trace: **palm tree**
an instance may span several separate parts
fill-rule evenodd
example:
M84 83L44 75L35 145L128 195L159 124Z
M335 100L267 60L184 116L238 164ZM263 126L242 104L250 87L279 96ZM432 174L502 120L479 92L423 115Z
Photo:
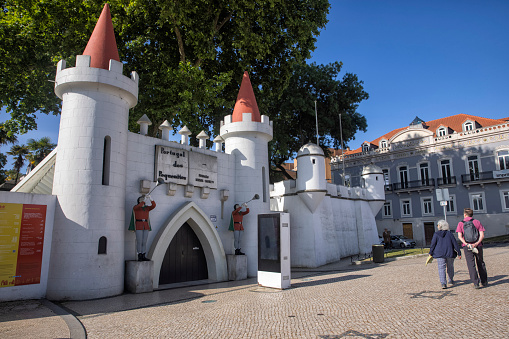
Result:
M31 154L28 158L30 162L29 166L32 168L38 165L56 146L56 144L51 143L51 139L48 137L43 137L38 140L30 139L27 141L28 148L31 152Z
M15 158L15 162L13 163L16 174L15 183L17 183L19 177L19 173L21 169L25 163L26 158L29 153L29 149L28 146L24 145L13 145L10 150L7 154L12 156Z
M9 135L7 129L4 124L0 124L0 145L2 145L13 144L17 142L17 138L16 135Z

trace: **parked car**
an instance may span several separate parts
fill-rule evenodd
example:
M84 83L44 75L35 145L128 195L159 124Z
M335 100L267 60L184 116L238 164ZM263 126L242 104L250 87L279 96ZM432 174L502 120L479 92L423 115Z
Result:
M402 235L391 235L391 239L392 245L395 248L399 247L402 248L410 247L413 248L416 246L416 242L412 239L410 239Z

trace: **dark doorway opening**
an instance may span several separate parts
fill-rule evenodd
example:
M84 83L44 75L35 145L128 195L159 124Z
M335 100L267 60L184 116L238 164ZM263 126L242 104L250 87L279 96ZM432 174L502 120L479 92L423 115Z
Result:
M425 239L426 245L430 245L435 231L435 226L433 222L426 222L424 223Z
M208 274L206 258L201 244L197 236L189 225L185 222L177 232L171 242L164 256L161 268L159 280L159 285L191 281L208 279Z

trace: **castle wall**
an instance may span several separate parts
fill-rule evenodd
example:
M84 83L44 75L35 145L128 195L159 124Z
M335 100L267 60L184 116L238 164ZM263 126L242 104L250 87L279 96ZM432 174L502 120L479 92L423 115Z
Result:
M157 235L166 224L168 218L188 202L193 201L211 220L222 243L226 253L233 253L233 232L227 231L233 206L236 201L235 190L235 177L233 173L235 168L234 157L228 154L163 140L128 132L128 148L125 211L125 218L127 222L130 220L132 209L140 195L140 180L147 180L154 181L154 174L155 148L157 144L175 149L179 149L217 157L217 189L211 189L207 199L201 199L201 187L194 187L193 197L184 197L186 186L177 184L174 196L167 195L168 185L161 185L150 194L156 203L156 208L150 212L150 217L152 230L149 234L147 248L152 248ZM136 260L135 233L127 230L129 224L125 224L125 260ZM246 225L256 225L256 215L247 215L245 219ZM229 190L230 195L227 201L222 204L220 194L220 190ZM223 218L221 218L221 208L223 204ZM156 185L153 181L151 188Z
M337 261L344 257L371 252L371 246L378 243L378 238L375 221L368 197L360 198L365 190L358 188L347 188L339 185L339 191L332 195L330 190L312 214L292 187L291 181L286 181L275 184L271 196L272 201L271 206L273 210L290 212L291 248L291 267L318 267L325 264Z

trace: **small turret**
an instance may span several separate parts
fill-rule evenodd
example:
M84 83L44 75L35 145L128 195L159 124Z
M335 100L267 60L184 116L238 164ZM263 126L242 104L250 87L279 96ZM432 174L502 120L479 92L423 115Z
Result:
M321 203L327 192L326 188L325 167L325 157L322 149L317 144L309 143L303 146L302 146L297 155L297 193L312 213L314 213L316 209Z
M374 215L376 215L382 206L385 200L385 193L383 175L381 168L373 164L368 165L364 166L361 176L361 184L363 189L364 187L367 191L367 198L370 200L369 203Z

